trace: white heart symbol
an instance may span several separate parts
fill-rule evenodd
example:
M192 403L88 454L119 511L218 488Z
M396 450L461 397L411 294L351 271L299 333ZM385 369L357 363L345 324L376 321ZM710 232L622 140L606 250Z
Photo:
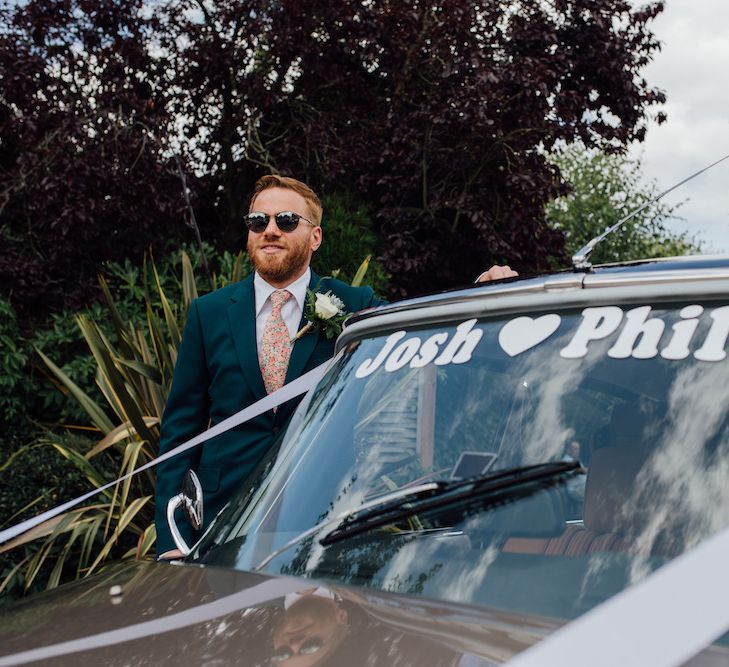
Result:
M519 317L508 322L501 328L498 338L500 346L510 356L515 356L539 344L551 336L561 324L561 317L557 314L548 314L537 318L532 318L527 316Z

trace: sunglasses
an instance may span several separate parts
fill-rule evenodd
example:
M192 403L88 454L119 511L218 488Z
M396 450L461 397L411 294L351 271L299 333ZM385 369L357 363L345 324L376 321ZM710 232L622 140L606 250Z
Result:
M296 213L291 211L283 211L272 216L262 212L251 212L245 216L245 223L249 230L255 233L261 233L267 228L270 217L273 217L279 230L283 232L291 232L295 230L301 219L315 227L315 223Z
M315 636L304 641L296 652L292 648L285 646L278 649L275 654L271 656L271 662L275 664L285 662L295 656L305 656L314 654L320 651L323 647L325 642L320 638Z

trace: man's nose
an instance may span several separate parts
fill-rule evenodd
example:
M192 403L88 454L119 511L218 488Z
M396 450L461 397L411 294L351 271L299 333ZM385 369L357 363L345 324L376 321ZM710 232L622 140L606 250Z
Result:
M281 231L278 227L275 221L275 215L269 215L267 225L263 233L267 235L274 235L278 236L281 235Z

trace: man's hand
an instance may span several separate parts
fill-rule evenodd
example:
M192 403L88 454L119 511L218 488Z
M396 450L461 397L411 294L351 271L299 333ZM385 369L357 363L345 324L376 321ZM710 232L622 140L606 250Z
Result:
M158 560L174 560L183 558L184 554L178 549L174 549L166 552L158 556Z
M518 276L518 272L514 271L507 265L502 266L494 265L489 270L482 272L476 280L477 283L481 282L485 282Z

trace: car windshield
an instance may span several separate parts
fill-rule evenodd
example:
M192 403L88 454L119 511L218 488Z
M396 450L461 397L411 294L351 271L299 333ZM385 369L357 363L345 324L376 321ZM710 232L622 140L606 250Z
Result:
M610 305L576 310L540 312L408 327L349 342L333 367L299 407L281 444L216 521L190 556L194 561L249 570L264 562L263 570L512 611L573 619L729 524L729 369L725 349L729 327L729 305L708 303ZM495 486L457 485L461 497L435 503L429 490L407 493L431 482L448 483L473 477L513 480ZM405 510L367 526L367 514L356 532L357 508L366 502L369 514L388 495L389 506ZM571 466L542 465L562 461L579 463Z

